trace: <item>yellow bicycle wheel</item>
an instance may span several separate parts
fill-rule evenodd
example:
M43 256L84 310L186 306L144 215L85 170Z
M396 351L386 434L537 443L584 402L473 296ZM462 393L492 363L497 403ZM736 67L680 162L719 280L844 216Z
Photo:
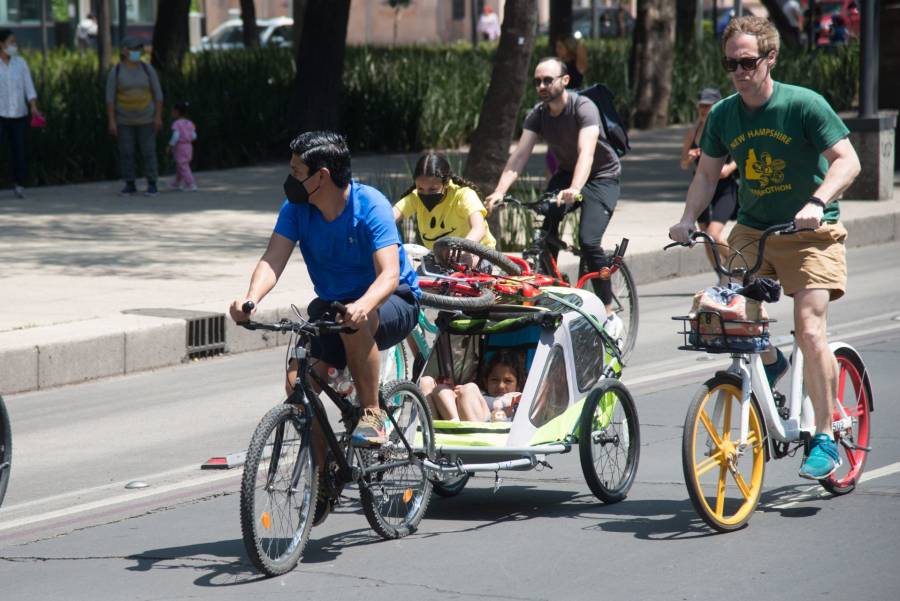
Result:
M741 417L741 381L732 376L720 374L706 382L692 402L685 421L682 452L684 477L693 506L702 519L713 528L722 532L732 531L744 526L760 501L766 458L763 424L758 405L754 397L750 403L748 437L746 443L742 445L740 439Z

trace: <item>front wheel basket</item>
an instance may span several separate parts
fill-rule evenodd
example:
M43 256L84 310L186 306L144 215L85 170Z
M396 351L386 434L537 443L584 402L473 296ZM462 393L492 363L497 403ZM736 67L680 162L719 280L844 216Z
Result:
M700 311L695 314L671 317L683 322L683 329L677 333L684 335L684 345L677 347L681 350L698 351L710 353L757 353L767 350L770 346L769 324L777 321L768 319L752 320L725 319L720 312L712 311Z

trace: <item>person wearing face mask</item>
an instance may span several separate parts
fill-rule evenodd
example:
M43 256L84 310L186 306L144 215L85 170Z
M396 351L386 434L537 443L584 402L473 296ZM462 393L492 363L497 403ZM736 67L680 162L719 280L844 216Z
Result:
M419 290L417 277L405 254L392 216L390 203L379 190L351 179L350 156L344 137L334 132L305 132L291 142L291 173L284 183L285 199L267 249L254 270L247 294L231 303L230 314L237 323L250 317L241 310L245 302L253 301L257 306L278 281L295 246L299 247L317 296L308 307L309 320L319 319L329 311L332 302L339 301L346 305L346 313L337 319L358 331L351 334L326 335L312 341L311 356L319 360L314 367L324 378L329 367L341 369L348 365L364 415L351 436L355 445L376 446L385 442L384 414L378 407L379 351L399 344L417 323ZM288 369L288 391L295 385L296 363Z
M447 160L442 154L427 153L417 161L413 174L414 184L393 207L394 219L409 218L415 215L419 234L424 246L431 250L437 240L446 236L466 238L480 243L489 248L496 247L496 241L490 232L485 218L487 211L479 198L474 184L453 173Z
M24 198L24 188L27 172L25 142L30 110L32 116L41 116L37 106L37 95L28 66L24 59L19 55L15 35L9 29L2 29L0 33L0 136L4 136L8 139L12 158L11 162L13 171L14 193L18 198Z
M163 96L158 76L154 68L141 60L144 44L140 39L129 36L122 40L121 62L110 70L106 86L106 102L109 134L117 138L121 173L125 185L120 192L120 196L133 196L136 192L135 143L139 147L147 180L146 196L156 196L158 192L157 183L158 171L156 149L156 135L162 126Z

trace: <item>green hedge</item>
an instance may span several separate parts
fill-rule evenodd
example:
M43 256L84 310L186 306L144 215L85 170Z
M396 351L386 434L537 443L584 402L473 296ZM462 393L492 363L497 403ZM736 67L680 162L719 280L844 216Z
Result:
M341 104L342 124L354 150L396 152L455 147L466 143L477 124L482 99L489 82L495 45L484 43L475 48L465 44L422 47L384 48L351 47L347 48ZM290 135L285 126L295 65L289 50L263 49L200 53L187 56L182 73L162 79L168 107L176 100L189 100L199 135L195 149L194 169L224 168L284 157ZM117 178L118 172L114 140L107 135L102 83L97 80L97 55L56 50L45 59L35 53L27 56L38 91L39 103L50 124L45 130L31 132L28 141L30 183L58 183ZM831 53L809 54L785 51L776 70L777 79L810 87L823 93L838 111L851 107L857 83L858 48L853 46ZM700 47L682 48L677 51L670 111L671 122L686 122L692 118L697 90L715 84L726 93L730 87L712 39ZM629 42L621 40L588 41L589 65L586 81L603 81L617 93L617 103L621 113L627 116L630 96L628 74ZM168 135L169 113L158 141L163 171L171 172L174 164L161 152ZM538 100L530 85L520 108L520 118ZM0 182L8 184L8 152L1 152ZM532 62L549 53L545 39L537 44Z

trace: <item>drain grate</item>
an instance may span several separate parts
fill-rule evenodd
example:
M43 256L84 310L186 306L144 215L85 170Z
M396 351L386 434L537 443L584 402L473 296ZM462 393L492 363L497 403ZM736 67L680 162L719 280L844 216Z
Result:
M149 308L147 309L135 309L123 311L124 313L185 320L186 326L186 358L199 358L217 355L225 352L226 343L225 314L178 309L156 308Z

